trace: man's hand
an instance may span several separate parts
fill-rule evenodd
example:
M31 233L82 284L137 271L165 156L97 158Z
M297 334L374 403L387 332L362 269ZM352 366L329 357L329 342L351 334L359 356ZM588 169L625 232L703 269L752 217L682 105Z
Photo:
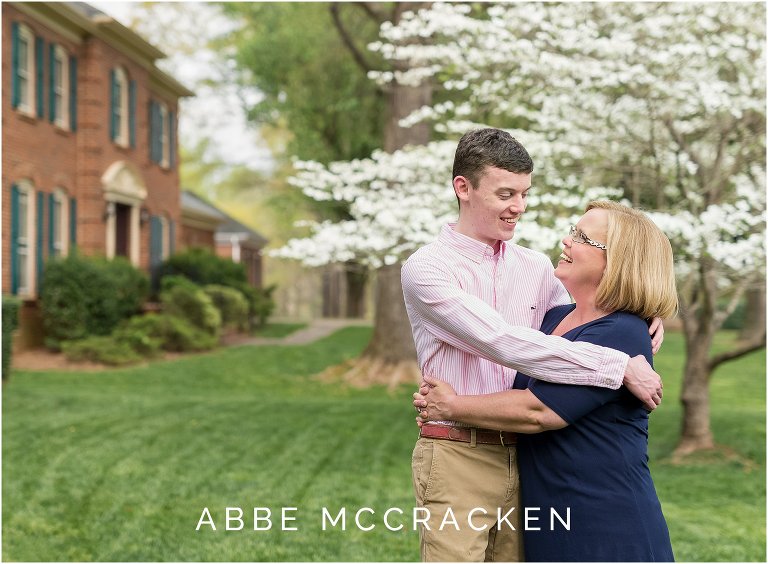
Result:
M656 317L652 321L651 325L649 327L649 333L652 338L652 354L656 355L660 348L663 342L664 334L664 329L663 322L661 318Z
M413 404L419 413L417 420L417 424L421 426L423 422L430 420L450 420L452 417L452 402L457 396L455 390L446 382L426 376L424 376L419 392L413 394L414 399Z
M663 384L660 377L651 367L643 355L639 355L629 359L623 383L632 394L642 401L646 408L650 411L654 409L661 403L663 392Z

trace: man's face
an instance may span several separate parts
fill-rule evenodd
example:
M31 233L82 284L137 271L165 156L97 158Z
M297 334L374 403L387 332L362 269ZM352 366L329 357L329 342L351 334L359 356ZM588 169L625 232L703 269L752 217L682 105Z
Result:
M516 224L525 210L528 192L531 186L531 174L517 173L494 167L486 167L479 179L477 186L472 186L469 180L462 176L457 176L454 180L455 191L461 203L458 231L464 234L489 245L494 245L497 240L507 241L513 237Z

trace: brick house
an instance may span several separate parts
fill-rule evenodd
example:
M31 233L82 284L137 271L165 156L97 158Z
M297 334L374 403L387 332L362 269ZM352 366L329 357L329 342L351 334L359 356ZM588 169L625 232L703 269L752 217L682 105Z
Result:
M2 3L2 138L3 292L23 298L16 347L27 348L42 343L41 323L36 305L41 273L48 258L68 254L76 246L84 255L125 256L135 265L149 271L175 250L181 217L177 146L178 100L194 93L157 68L154 62L165 54L104 13L82 3L29 3Z
M245 264L246 273L249 284L257 288L263 288L263 275L262 250L269 241L258 233L228 215L226 220L217 229L215 234L216 252L220 257L228 258L237 263Z

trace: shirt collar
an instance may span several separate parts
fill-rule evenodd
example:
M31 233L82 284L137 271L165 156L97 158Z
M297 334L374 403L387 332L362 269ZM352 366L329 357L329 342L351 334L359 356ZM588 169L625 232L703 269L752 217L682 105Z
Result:
M455 223L450 223L443 226L439 236L439 240L454 249L462 255L476 263L480 264L485 257L491 258L494 254L493 247L489 245L455 231ZM500 257L504 259L507 245L505 241L500 241Z

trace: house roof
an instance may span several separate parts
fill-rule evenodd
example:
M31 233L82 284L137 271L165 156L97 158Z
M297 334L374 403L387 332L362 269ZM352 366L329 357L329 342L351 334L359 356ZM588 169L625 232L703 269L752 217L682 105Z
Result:
M227 220L228 216L223 212L199 196L188 190L182 190L181 195L181 205L182 213L186 215L192 215L212 220L214 222L221 223Z
M215 236L216 243L222 243L226 244L230 243L235 239L240 242L250 243L260 248L265 246L269 240L250 228L239 222L230 216L227 216L227 220L218 227Z
M241 243L250 243L260 248L265 246L269 240L254 230L241 223L196 194L188 190L183 190L181 194L181 200L182 214L187 217L205 220L212 223L218 223L215 234L216 243L228 244L232 243L233 239Z

